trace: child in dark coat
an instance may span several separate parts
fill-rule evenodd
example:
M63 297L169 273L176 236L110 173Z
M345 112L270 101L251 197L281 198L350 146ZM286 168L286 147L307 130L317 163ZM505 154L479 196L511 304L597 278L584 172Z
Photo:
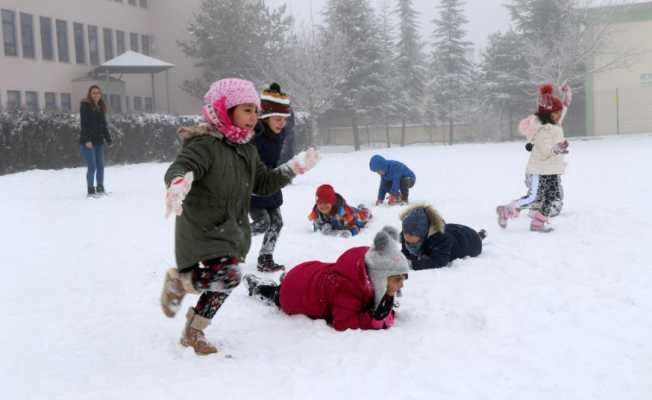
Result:
M281 91L280 85L274 83L261 93L261 116L256 126L253 141L257 148L260 158L269 169L277 168L280 164L280 157L286 135L286 127L290 113L290 101L288 96ZM283 193L279 190L270 196L263 196L252 194L249 213L252 220L251 226L253 235L264 234L263 242L257 261L257 270L261 272L272 272L283 270L284 266L276 263L273 258L274 249L283 225L283 220L280 208L283 203Z
M398 161L388 160L379 155L374 155L370 160L370 170L379 174L381 178L379 188L376 205L381 205L384 201L387 193L389 193L388 205L393 205L401 203L408 203L409 199L409 189L413 187L416 181L416 176L406 165Z
M398 232L393 227L385 227L375 237L373 247L357 247L347 250L333 263L311 261L300 264L291 269L279 285L271 281L264 281L254 275L248 274L244 277L249 289L249 296L255 295L268 302L272 302L288 315L302 314L314 319L324 319L338 331L349 329L386 329L393 326L395 316L394 309L394 298L402 287L408 272L408 261L401 253L398 242Z
M478 232L467 226L456 224L447 224L433 207L426 205L419 205L405 210L400 217L402 221L402 230L401 238L403 254L411 261L411 268L415 270L438 268L448 266L451 261L469 256L476 257L482 252L482 240L486 237L486 233L483 229Z
M355 207L349 206L341 195L335 192L331 185L321 185L316 192L316 203L308 217L313 223L313 227L315 231L319 231L327 235L345 237L349 237L357 235L361 228L365 227L371 217L369 210L362 205Z

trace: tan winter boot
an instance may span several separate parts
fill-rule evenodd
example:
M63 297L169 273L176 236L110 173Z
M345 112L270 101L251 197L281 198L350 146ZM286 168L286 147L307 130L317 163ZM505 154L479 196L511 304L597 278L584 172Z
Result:
M167 271L165 278L163 290L161 297L161 305L163 313L169 318L173 318L176 314L186 293L200 294L194 288L191 281L191 273L189 272L180 274L176 268L172 268Z
M211 320L196 314L194 308L190 307L186 315L187 321L180 342L184 347L192 347L197 355L208 355L218 352L217 348L205 338L203 330L210 325Z

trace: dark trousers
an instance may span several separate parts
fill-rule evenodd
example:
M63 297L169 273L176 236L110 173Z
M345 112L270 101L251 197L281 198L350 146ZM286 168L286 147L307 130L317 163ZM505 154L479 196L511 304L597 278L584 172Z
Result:
M409 189L413 187L415 183L413 179L409 177L403 177L400 181L399 188L400 186L400 197L403 202L408 202L409 198ZM392 185L392 181L383 180L382 184L384 192L390 192Z
M200 264L184 270L183 272L192 271L192 281L193 285L201 294L194 311L199 315L206 318L212 319L234 288L238 286L242 278L242 274L236 258L226 257L204 261Z
M97 186L103 186L104 172L104 145L93 145L93 148L89 149L84 144L80 144L80 151L86 162L87 166L87 170L86 179L88 188L94 187L95 179L97 182Z
M280 296L279 298L280 290L280 285L261 285L257 287L258 293L261 297L274 303L278 307L280 308Z
M283 226L283 220L279 207L263 209L259 208L251 208L249 213L252 219L251 227L253 235L265 233L259 255L272 255L281 230Z

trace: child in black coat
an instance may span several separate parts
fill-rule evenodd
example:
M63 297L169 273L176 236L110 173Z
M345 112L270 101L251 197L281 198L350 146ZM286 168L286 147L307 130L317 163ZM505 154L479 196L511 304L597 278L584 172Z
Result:
M418 205L405 210L400 216L402 223L401 241L403 254L410 260L412 269L417 270L447 267L452 260L469 256L476 257L482 252L482 240L486 237L486 233L483 229L478 232L467 226L456 224L447 224L433 207L426 205Z

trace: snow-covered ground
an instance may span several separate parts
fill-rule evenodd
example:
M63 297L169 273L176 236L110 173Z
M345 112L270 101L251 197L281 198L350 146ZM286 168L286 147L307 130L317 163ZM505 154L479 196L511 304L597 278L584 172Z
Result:
M177 344L185 318L165 319L158 306L164 271L173 264L173 221L163 219L164 163L108 167L105 183L112 195L101 199L85 199L84 169L27 172L0 177L2 276L0 280L0 354L0 382L3 399L344 399L652 399L652 263L650 233L652 229L652 135L587 141L572 140L564 182L566 202L563 214L554 220L552 234L530 233L524 216L502 231L495 222L495 206L524 193L523 176L527 155L521 143L394 148L375 151L408 164L418 176L410 200L431 202L448 221L488 229L489 235L481 257L455 261L452 268L413 272L406 283L395 327L385 331L335 331L322 322L299 316L290 317L247 296L244 286L237 288L207 330L207 336L221 348L218 355L201 358ZM399 208L373 207L374 218L369 229L352 239L326 237L313 233L307 219L318 184L330 183L352 204L373 202L379 179L367 169L370 150L356 153L327 153L316 169L285 189L285 226L276 253L277 260L289 266L311 259L331 261L349 247L370 244L375 231L385 224L398 225ZM244 271L253 272L261 237L255 237ZM188 297L183 306L194 305L195 297Z

